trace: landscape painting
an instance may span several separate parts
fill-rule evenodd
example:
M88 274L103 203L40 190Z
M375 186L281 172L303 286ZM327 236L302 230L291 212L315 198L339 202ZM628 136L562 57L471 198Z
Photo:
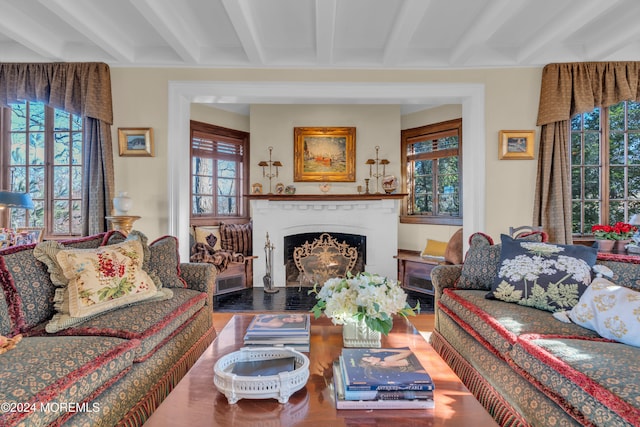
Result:
M153 156L153 133L152 128L118 128L119 152L120 156Z
M355 127L295 127L294 132L294 181L324 182L328 181L341 182L355 182Z

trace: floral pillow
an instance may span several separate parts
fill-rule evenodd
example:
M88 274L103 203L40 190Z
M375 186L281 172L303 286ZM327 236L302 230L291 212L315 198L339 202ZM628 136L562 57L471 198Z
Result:
M580 297L591 282L591 269L596 262L597 252L595 248L579 245L566 245L515 240L506 235L501 235L502 244L499 266L492 290L485 296L490 299L497 299L549 311L569 310L577 304Z
M600 336L640 348L640 292L618 285L604 278L596 278L582 295L578 303L569 311L553 313L555 318L567 322L573 322L583 327L597 332Z
M143 268L144 254L142 243L136 238L117 244L104 246L94 249L67 249L55 241L40 243L34 251L36 257L48 266L52 281L57 287L54 298L56 313L46 326L46 331L52 333L81 323L104 312L123 306L143 301L165 299L171 298L172 294L171 290L157 288L154 282Z

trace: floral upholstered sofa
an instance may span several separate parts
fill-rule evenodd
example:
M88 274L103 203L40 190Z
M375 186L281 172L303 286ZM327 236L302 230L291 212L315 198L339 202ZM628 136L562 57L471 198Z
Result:
M436 318L431 343L499 424L505 426L640 426L640 276L640 258L597 253L595 249L577 245L557 245L537 242L523 243L502 235L501 244L493 244L491 237L476 232L470 239L470 247L462 265L440 265L431 272L436 295Z
M148 244L142 234L133 231L127 238L117 231L72 240L18 246L0 250L0 336L23 338L14 347L0 356L0 426L36 426L59 425L84 426L141 425L171 390L215 337L211 316L212 288L217 270L208 264L180 264L177 239L168 235Z

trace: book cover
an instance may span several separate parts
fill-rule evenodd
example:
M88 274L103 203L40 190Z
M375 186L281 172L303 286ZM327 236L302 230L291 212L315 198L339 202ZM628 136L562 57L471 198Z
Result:
M261 343L250 343L252 342L246 343L245 341L245 347L268 347L289 348L301 352L310 352L310 342L302 343L267 343L269 344Z
M241 361L235 363L231 372L240 376L262 376L277 375L282 372L289 372L295 369L295 357L287 357L285 358L280 358L263 360Z
M306 313L272 314L261 313L254 316L246 331L246 336L268 336L277 337L291 335L297 335L304 336L309 334L310 328L310 315Z
M356 391L375 390L400 390L429 391L434 389L433 381L416 356L409 348L379 348L375 349L353 348L344 348L340 358L346 390Z
M379 400L349 400L345 399L345 392L343 380L341 373L341 369L338 362L334 362L333 367L334 374L333 379L334 394L336 409L358 409L362 410L381 409L431 409L435 408L435 402L433 398L417 399L401 399Z
M392 390L388 391L384 390L344 390L344 400L406 400L423 399L432 400L434 395L434 391L414 390Z

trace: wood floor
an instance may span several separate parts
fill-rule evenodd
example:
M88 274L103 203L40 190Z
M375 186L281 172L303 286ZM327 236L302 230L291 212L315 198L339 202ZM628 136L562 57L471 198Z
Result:
M425 314L419 314L409 318L416 329L427 339L433 330L434 322L434 313L427 313ZM235 313L217 313L213 312L213 324L216 332L220 332Z

